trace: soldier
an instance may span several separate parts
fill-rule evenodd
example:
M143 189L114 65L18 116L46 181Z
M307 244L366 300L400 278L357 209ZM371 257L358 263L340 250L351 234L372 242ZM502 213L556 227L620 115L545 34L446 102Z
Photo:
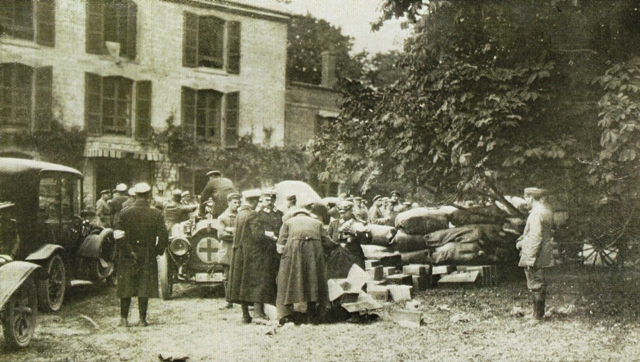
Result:
M170 232L172 227L176 224L184 221L189 220L189 213L197 209L198 205L182 205L182 192L179 188L172 191L172 198L167 204L164 208L163 212L166 226L168 231Z
M328 278L345 278L353 263L365 269L364 262L365 258L361 245L363 243L370 243L371 239L371 233L364 220L358 219L353 213L353 203L349 202L342 202L339 208L340 218L336 220L331 221L329 225L329 235L335 244L341 244L341 248L335 248L331 253L327 261Z
M258 212L263 221L267 235L275 241L276 241L283 222L283 213L274 206L276 195L270 191L264 191L261 196L261 204L258 208Z
M226 197L229 193L236 192L233 182L230 179L222 177L221 171L214 170L207 173L209 177L209 181L203 190L200 196L200 207L199 211L201 216L204 216L205 212L205 203L211 198L214 202L212 213L212 217L217 218L226 209L227 205Z
M110 190L102 190L100 199L96 203L96 215L99 221L100 225L106 228L111 227L111 208L109 202L110 194Z
M253 321L248 309L250 303L254 303L254 318L260 320L266 320L263 307L265 303L275 304L276 294L276 276L278 257L276 250L276 243L265 235L265 229L261 218L255 210L260 197L260 190L252 190L243 192L245 204L240 207L236 219L232 259L230 267L227 302L240 303L242 307L242 319L245 324Z
M117 267L117 294L120 299L121 311L121 317L120 326L128 327L128 314L132 297L138 297L139 326L147 326L147 310L149 298L158 298L158 269L156 257L163 254L168 243L168 236L162 214L159 210L150 207L151 189L147 183L139 183L134 187L137 199L134 205L122 210L114 235L117 241L118 252Z
M381 195L376 195L373 199L373 204L370 208L368 212L368 215L367 222L377 224L377 220L382 218L383 216L381 209L380 210L382 203L382 199Z
M116 187L113 197L110 204L111 210L112 225L117 225L120 212L123 208L123 204L129 199L125 194L127 190L127 185L123 183L119 183Z
M227 195L228 207L218 218L220 226L218 230L218 237L220 240L220 244L218 250L218 263L222 264L225 268L224 273L224 280L223 284L225 289L225 295L228 300L228 284L229 268L232 260L233 240L235 232L235 222L241 202L241 195L237 193L232 193ZM233 304L229 302L224 306L219 309L225 309L232 308Z
M135 190L133 187L128 190L128 200L123 203L122 208L123 209L133 206L136 200L135 191Z
M364 206L362 197L357 196L359 197L354 197L354 211L353 211L357 218L362 220L367 221L368 217L368 212Z
M525 273L528 288L532 294L533 304L533 319L528 323L536 324L543 319L545 313L546 291L545 269L554 266L552 230L553 226L553 213L547 201L548 190L539 188L525 188L524 197L531 210L526 222L525 229L516 246L520 253L520 260L518 265L525 268Z

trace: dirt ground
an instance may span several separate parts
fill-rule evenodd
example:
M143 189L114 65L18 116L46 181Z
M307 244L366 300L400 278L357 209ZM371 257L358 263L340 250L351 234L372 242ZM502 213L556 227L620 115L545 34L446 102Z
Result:
M531 306L521 269L506 270L507 278L495 287L456 289L433 289L418 293L415 297L423 314L423 325L416 329L400 326L390 318L393 311L405 307L405 303L389 303L379 312L380 318L370 323L343 323L278 327L273 334L265 334L271 327L241 324L239 307L222 311L217 309L225 303L220 291L179 285L175 298L169 301L151 300L148 327L117 327L119 307L114 288L100 287L77 288L70 291L62 311L56 314L40 314L34 338L28 349L9 351L4 343L0 341L0 361L157 361L159 353L190 356L190 361L462 361L622 361L640 360L640 327L638 320L640 299L639 270L629 268L622 272L587 269L562 265L551 272L548 308L552 311L544 323L531 327L523 326L523 317L512 315L520 306L527 313ZM134 301L130 316L132 322L138 321Z

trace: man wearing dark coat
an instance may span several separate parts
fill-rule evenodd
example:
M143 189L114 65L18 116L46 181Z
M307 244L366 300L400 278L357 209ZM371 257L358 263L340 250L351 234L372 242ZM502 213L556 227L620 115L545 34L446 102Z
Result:
M121 211L119 221L114 234L117 241L118 254L117 263L117 294L121 302L121 326L128 326L127 318L132 297L138 297L139 325L148 326L147 317L148 298L158 298L158 269L156 257L163 253L168 243L168 236L161 211L150 207L151 189L147 183L140 183L134 187L137 199L134 205Z
M224 271L225 279L223 283L225 290L225 296L228 296L228 284L229 270L232 258L233 244L233 239L235 232L235 222L241 202L242 195L236 193L232 193L227 196L228 204L228 208L217 218L220 226L218 230L218 238L220 242L217 255L218 257L218 263L223 264L225 269ZM224 306L219 309L225 309L232 308L233 304L228 302Z
M312 217L307 210L301 208L292 210L291 216L282 226L277 245L278 251L282 255L277 280L278 287L276 304L280 320L293 313L294 305L302 304L303 310L306 306L307 317L313 322L318 322L317 306L328 306L328 292L324 251L323 245L331 245L332 241L324 230L322 222Z
M243 193L245 204L239 208L235 223L235 233L233 241L233 251L229 274L227 301L231 303L240 303L242 307L242 319L244 323L249 323L253 320L248 311L249 304L254 302L254 319L267 320L263 307L264 303L274 304L276 297L276 277L279 257L276 251L276 241L265 234L264 224L259 214L255 211L260 195L260 190L250 190Z
M365 268L365 259L361 244L367 244L371 242L371 232L364 221L355 217L353 213L353 203L347 201L340 204L338 210L340 214L340 218L332 221L329 225L329 235L335 244L340 244L340 246L333 249L327 260L327 268L328 278L346 278L350 269L353 264L357 265L363 269Z
M220 171L214 170L207 173L209 177L209 181L203 190L200 196L200 205L199 212L202 217L205 213L205 203L211 198L214 202L212 213L212 218L216 218L226 210L227 206L227 201L226 199L227 195L233 192L237 192L232 181L230 179L223 177Z
M269 234L269 235L273 234L276 241L283 222L283 213L275 207L274 203L276 195L270 191L266 191L262 193L261 199L261 203L258 208L258 212L263 220L265 225L265 229Z
M123 204L129 199L125 194L127 190L127 184L121 183L116 186L115 191L112 198L110 203L111 213L111 222L113 226L117 225L120 213L123 208Z

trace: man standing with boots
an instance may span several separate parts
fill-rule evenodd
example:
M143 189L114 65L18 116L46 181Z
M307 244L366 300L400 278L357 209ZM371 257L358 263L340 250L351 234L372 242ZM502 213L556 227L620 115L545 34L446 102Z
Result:
M227 196L228 207L218 218L220 226L218 230L218 237L220 240L220 245L218 249L218 263L222 264L225 268L224 273L224 281L225 295L228 300L228 286L229 270L232 258L233 242L233 238L235 234L235 222L241 202L241 195L237 193L232 193ZM229 302L224 306L219 309L225 309L232 308L233 304Z
M533 318L528 324L534 325L540 322L545 314L546 286L545 269L554 266L553 249L553 213L547 201L548 190L538 188L525 188L524 197L531 209L522 235L515 246L520 250L520 257L519 266L524 267L528 289L532 292L533 306Z
M150 207L151 189L147 183L138 183L134 188L136 195L136 201L134 205L121 211L119 221L114 234L119 252L117 260L117 294L120 299L121 309L121 317L120 326L129 327L127 319L132 297L138 297L139 326L147 326L147 310L149 298L158 298L158 269L156 257L164 252L168 242L168 234L161 211Z

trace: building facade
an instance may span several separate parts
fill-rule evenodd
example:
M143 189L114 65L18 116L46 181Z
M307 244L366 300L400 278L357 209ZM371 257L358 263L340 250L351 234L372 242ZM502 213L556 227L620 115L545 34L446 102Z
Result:
M223 148L236 148L239 137L251 134L255 143L262 143L267 132L272 146L285 144L285 75L288 14L269 1L177 0L26 0L0 0L0 128L3 133L48 129L54 120L68 127L79 127L88 133L84 156L85 193L94 194L102 189L110 189L121 182L131 185L142 180L156 186L156 193L162 194L188 172L181 172L180 165L170 164L161 145L154 142L154 133L165 128L168 122L184 127L187 135L197 141Z

